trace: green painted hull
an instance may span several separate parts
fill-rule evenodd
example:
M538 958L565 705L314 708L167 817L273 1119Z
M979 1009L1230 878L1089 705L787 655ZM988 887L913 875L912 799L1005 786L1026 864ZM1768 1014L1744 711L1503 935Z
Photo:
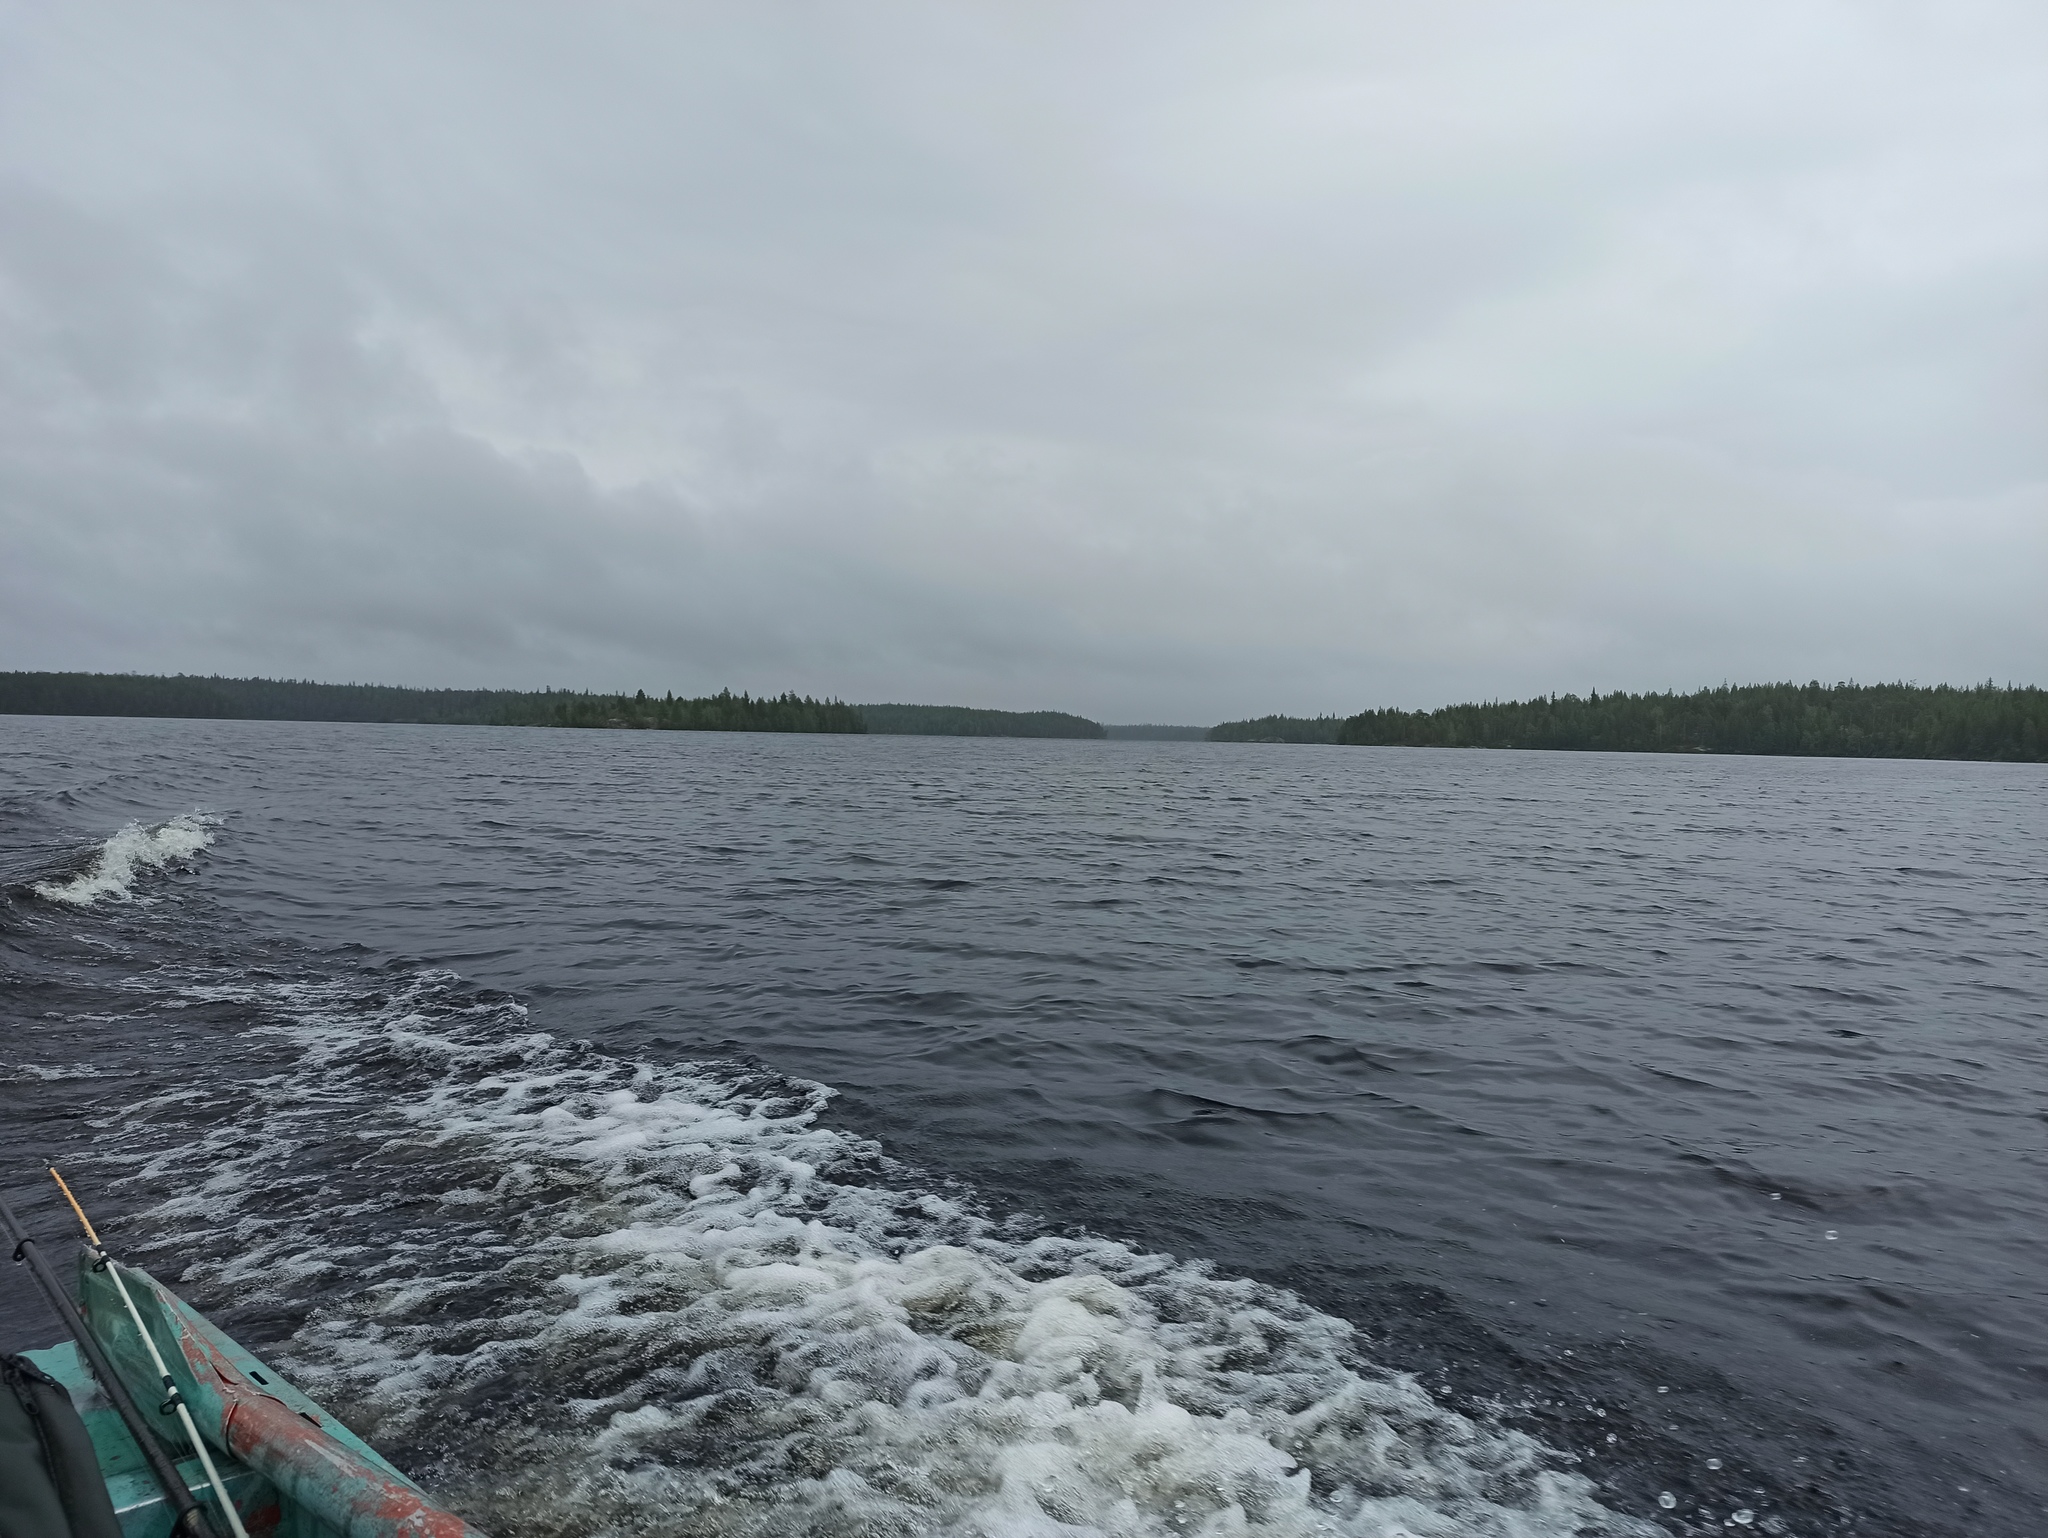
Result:
M433 1506L426 1494L328 1412L144 1272L124 1266L121 1273L204 1438L251 1538L482 1538L462 1520ZM130 1433L72 1342L24 1354L68 1389L92 1441L125 1538L168 1538L175 1516ZM106 1273L92 1269L88 1255L81 1260L78 1292L81 1311L134 1399L148 1413L165 1398L145 1346ZM227 1530L197 1457L187 1456L176 1467L224 1538ZM164 1416L167 1441L177 1442L174 1419Z

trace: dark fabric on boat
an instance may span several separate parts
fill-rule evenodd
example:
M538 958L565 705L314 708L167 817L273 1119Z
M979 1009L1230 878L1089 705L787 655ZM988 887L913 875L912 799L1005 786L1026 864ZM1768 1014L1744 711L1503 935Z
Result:
M121 1538L119 1525L89 1435L64 1386L19 1356L0 1356L0 1538Z

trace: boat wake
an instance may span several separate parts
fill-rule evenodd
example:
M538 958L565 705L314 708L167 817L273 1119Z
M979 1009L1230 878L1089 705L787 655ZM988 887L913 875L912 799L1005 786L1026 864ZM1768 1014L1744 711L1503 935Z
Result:
M153 1250L190 1258L182 1285L223 1313L299 1324L274 1354L303 1383L474 1520L500 1535L968 1533L1004 1538L1284 1535L1645 1535L1659 1530L1600 1506L1589 1482L1531 1437L1457 1414L1365 1357L1351 1327L1276 1289L1100 1239L1061 1237L991 1220L882 1159L874 1145L820 1125L829 1090L731 1063L636 1063L534 1032L520 1004L417 973L390 987L185 977L175 990L185 1007L238 1004L258 1019L247 1044L275 1070L261 1084L170 1090L124 1113L155 1126L127 1179L157 1202L144 1222Z
M179 815L150 828L132 821L93 851L83 869L67 878L35 882L30 889L42 899L79 907L89 906L103 900L132 901L138 876L188 860L213 843L222 819L210 814L195 812Z

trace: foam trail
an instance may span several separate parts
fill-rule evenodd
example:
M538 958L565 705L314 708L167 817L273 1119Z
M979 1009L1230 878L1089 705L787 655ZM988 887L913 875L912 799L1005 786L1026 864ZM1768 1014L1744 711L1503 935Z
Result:
M135 880L141 874L191 857L212 844L221 818L196 812L179 815L151 828L132 821L101 845L85 870L67 880L35 883L33 892L44 899L84 907L104 899L129 900Z
M280 1354L287 1366L494 1533L520 1535L672 1535L1019 1538L1634 1538L1659 1531L1599 1505L1589 1482L1528 1436L1463 1417L1364 1357L1350 1327L1282 1291L1099 1239L1058 1237L995 1223L891 1170L872 1144L819 1125L826 1089L728 1064L636 1064L529 1031L523 1009L423 978L394 994L269 982L186 988L188 999L255 1003L290 1062L221 1117L181 1087L137 1108L156 1131L189 1114L193 1137L136 1163L140 1182L179 1193L155 1208L156 1248L186 1259L225 1223L232 1249L184 1272L213 1298L308 1321Z

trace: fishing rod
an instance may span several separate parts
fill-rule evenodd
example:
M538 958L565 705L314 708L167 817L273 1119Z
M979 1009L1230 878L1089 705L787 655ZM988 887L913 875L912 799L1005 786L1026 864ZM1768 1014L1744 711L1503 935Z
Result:
M120 1269L54 1164L47 1169L76 1216L98 1260L96 1268L105 1270L113 1282L161 1380L166 1397L162 1409L175 1412L200 1461L215 1498L235 1538L249 1538L245 1528L219 1474L207 1446L199 1434L189 1408L122 1277Z
M173 1538L215 1538L215 1532L122 1381L50 1265L4 1198L0 1198L0 1219L16 1242L12 1257L18 1262L26 1261L38 1286L75 1340L176 1514L172 1529Z

